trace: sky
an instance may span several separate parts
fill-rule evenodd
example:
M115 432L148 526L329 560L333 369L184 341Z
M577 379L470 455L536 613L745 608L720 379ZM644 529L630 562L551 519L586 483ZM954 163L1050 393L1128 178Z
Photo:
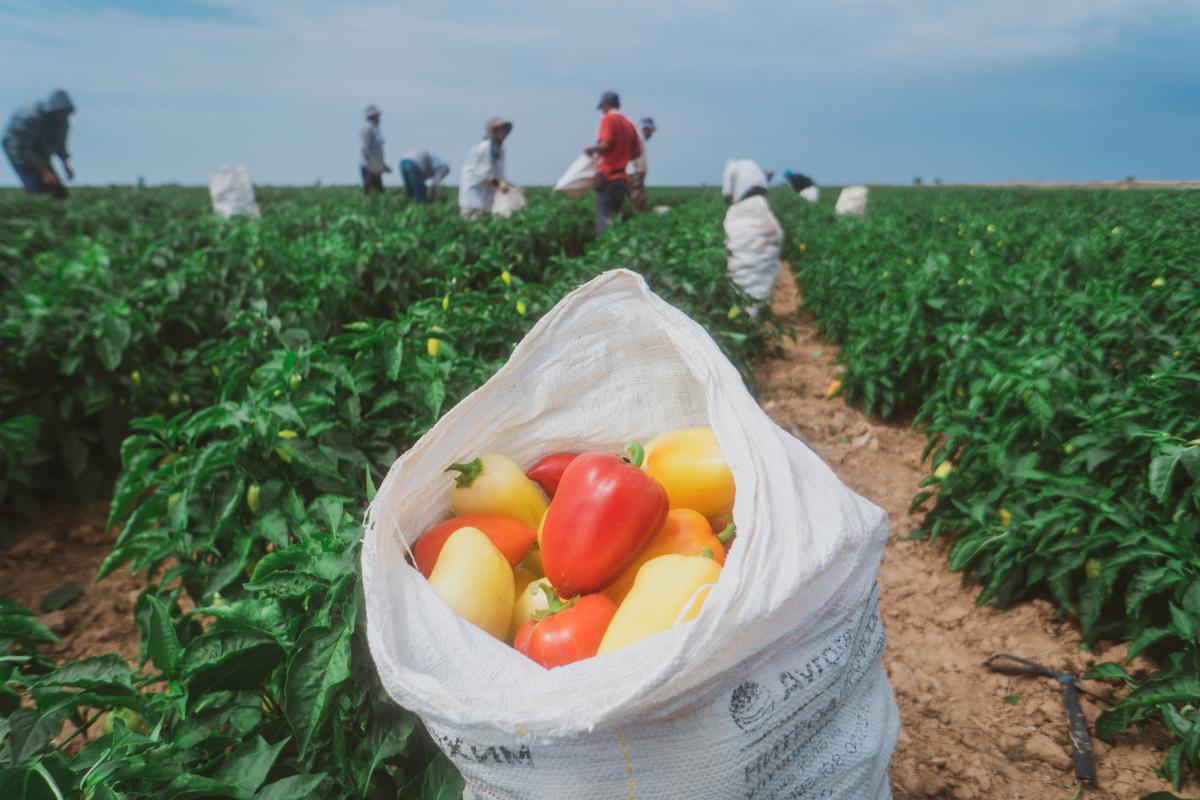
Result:
M725 159L750 157L769 169L793 168L823 183L985 182L1200 178L1200 0L847 0L819 3L796 0L646 0L402 3L299 0L0 0L0 117L63 86L76 101L69 144L80 183L203 183L218 164L244 164L258 184L352 183L358 180L358 133L367 103L381 107L386 158L393 168L407 149L428 148L452 165L451 183L488 117L502 114L516 123L506 147L509 179L520 186L552 183L596 133L598 95L607 88L621 92L623 111L632 117L654 116L660 129L648 149L651 185L719 184ZM14 185L13 172L0 163L0 185Z

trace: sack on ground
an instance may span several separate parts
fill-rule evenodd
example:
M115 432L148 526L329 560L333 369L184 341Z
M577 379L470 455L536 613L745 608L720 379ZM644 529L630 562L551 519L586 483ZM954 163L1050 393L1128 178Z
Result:
M846 800L890 798L887 766L898 732L898 711L881 665L885 639L878 613L875 579L887 533L884 512L849 490L813 452L766 417L714 340L695 322L654 295L636 273L620 270L603 274L565 298L536 325L490 381L456 405L391 468L368 512L362 559L368 643L383 686L396 702L416 713L467 781L466 798L573 800L634 796L646 800L812 797ZM526 466L547 452L589 449L619 453L626 441L644 441L660 431L711 424L737 485L734 518L739 532L722 572L697 619L618 651L548 671L456 615L404 558L421 532L448 515L446 466L495 450Z
M868 200L868 190L866 186L856 185L844 187L841 191L835 205L835 212L838 216L851 214L861 217L865 217Z
M256 218L260 217L260 212L255 199L253 186L245 166L222 165L209 174L210 195L214 211L227 219L236 215L244 215Z
M798 193L804 199L811 203L815 203L819 202L820 194L819 186L812 185L805 188Z
M771 211L766 197L755 195L729 207L724 220L728 272L731 279L752 297L761 301L768 301L779 272L779 261L783 235L782 227Z
M572 199L577 199L592 189L592 180L595 173L596 159L592 156L583 154L575 159L555 184L554 190L562 193Z
M513 186L506 192L496 190L492 204L491 213L506 218L511 216L518 211L524 208L526 204L524 193L521 188Z

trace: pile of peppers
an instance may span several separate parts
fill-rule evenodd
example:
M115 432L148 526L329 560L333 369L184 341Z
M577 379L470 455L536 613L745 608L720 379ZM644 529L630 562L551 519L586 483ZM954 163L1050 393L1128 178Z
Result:
M711 429L704 427L665 432L643 446L631 443L623 456L597 452L549 454L525 471L505 455L490 453L447 467L456 476L448 498L454 516L426 531L412 549L412 562L443 601L462 617L548 669L624 648L696 617L722 569L735 532L731 519L736 487Z

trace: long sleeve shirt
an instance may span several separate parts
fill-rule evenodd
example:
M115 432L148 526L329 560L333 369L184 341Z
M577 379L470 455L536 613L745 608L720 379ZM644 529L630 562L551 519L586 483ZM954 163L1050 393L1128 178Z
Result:
M66 143L69 125L65 117L45 110L40 103L19 109L10 118L3 137L3 149L13 163L19 166L28 167L50 166L51 157L56 155L65 161L69 158Z
M464 210L490 212L497 183L505 180L504 152L502 147L494 145L490 138L485 138L472 147L464 161L461 174L459 194L459 206Z
M384 141L379 125L367 122L360 131L362 158L362 166L372 173L383 173L385 164L383 149Z
M449 166L436 155L426 150L414 150L405 154L401 159L415 163L426 181L434 189L439 187L449 172Z

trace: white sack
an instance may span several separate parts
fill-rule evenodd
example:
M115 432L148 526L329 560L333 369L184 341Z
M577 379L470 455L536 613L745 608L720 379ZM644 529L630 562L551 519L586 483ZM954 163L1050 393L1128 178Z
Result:
M724 228L726 237L727 267L731 279L751 296L760 301L768 301L778 276L780 264L779 260L783 236L782 227L771 211L765 196L755 195L729 207L724 220Z
M260 212L255 199L253 186L245 166L222 165L209 174L210 195L214 211L227 219L236 215L244 215L256 218L260 217Z
M596 165L596 159L592 156L582 154L576 158L559 179L553 189L572 199L577 199L592 189Z
M526 203L524 194L521 188L512 185L506 193L496 189L492 202L491 213L507 218L525 207Z
M836 202L835 213L840 216L850 214L865 217L868 199L868 190L866 186L857 185L843 187Z
M537 324L490 381L456 405L392 467L370 508L362 555L368 641L382 684L395 702L417 713L468 782L467 798L573 800L635 797L645 800L818 797L834 800L890 799L887 767L898 732L898 712L881 664L885 637L876 606L876 575L887 534L884 511L851 492L811 450L771 422L745 387L739 373L701 326L651 293L639 275L618 269L603 274L566 297ZM619 453L626 441L647 441L658 432L710 423L735 479L738 535L720 578L695 620L624 649L550 671L455 615L404 557L422 531L449 516L447 465L491 451L503 452L525 467L548 452L591 449Z
M799 192L799 195L804 199L811 203L815 203L819 202L820 190L818 186L814 185L810 185Z

